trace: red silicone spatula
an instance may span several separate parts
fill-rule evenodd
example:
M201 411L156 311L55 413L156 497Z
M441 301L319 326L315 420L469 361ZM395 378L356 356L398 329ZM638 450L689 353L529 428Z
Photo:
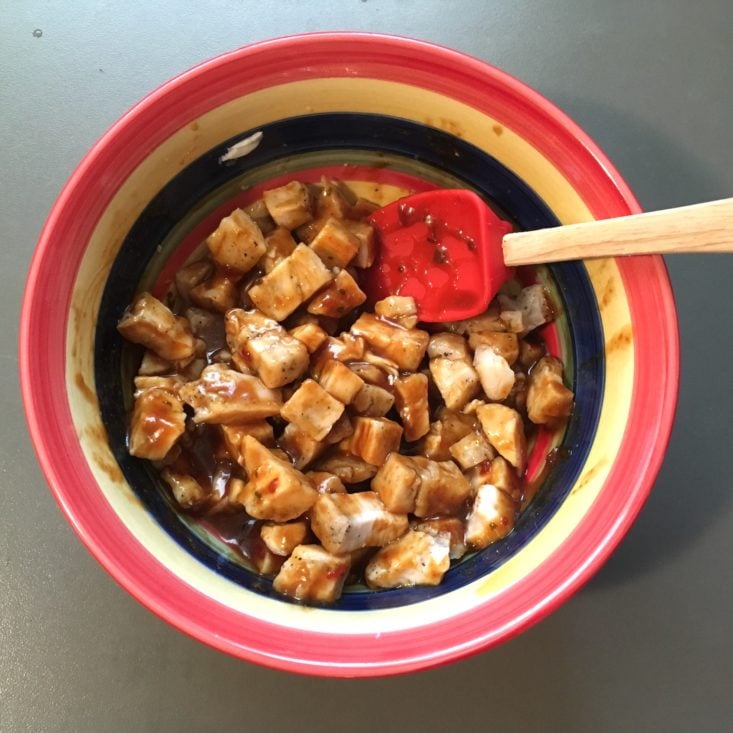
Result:
M697 252L733 252L733 198L636 215L511 234L511 226L496 215L477 194L466 190L432 190L403 198L373 213L370 218L380 240L375 265L367 271L363 286L371 300L397 294L414 296L421 321L444 322L472 317L483 312L504 281L511 277L513 266L586 258L637 254Z

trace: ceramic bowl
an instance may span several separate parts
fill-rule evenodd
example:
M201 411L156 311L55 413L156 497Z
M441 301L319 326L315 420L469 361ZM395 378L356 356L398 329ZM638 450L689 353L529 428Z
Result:
M418 41L368 34L332 33L290 37L252 45L208 61L167 82L124 115L88 153L63 189L46 222L31 266L23 308L20 350L23 395L32 439L52 491L80 538L109 573L138 600L176 627L211 646L250 661L301 673L341 676L385 675L433 666L485 649L527 628L562 602L598 568L627 530L652 487L671 431L678 384L678 336L674 304L664 263L658 256L573 262L538 269L535 274L552 291L561 315L545 335L552 350L564 358L576 395L576 410L565 431L546 436L531 465L539 491L508 537L452 567L441 586L376 592L353 586L333 608L308 608L282 599L228 545L177 511L145 463L129 457L125 449L125 416L130 404L130 360L114 325L138 289L163 292L173 272L230 209L257 197L263 186L292 179L315 180L325 171L382 202L429 187L465 187L478 191L519 228L533 228L639 212L639 206L621 176L589 137L546 99L498 69L457 52ZM220 160L232 143L262 131L261 143L247 155L226 163ZM563 445L565 459L545 466L543 456L552 445Z

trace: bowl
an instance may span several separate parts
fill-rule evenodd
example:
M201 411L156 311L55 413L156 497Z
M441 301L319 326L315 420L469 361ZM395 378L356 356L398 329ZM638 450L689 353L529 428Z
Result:
M636 213L640 207L618 172L590 138L562 112L526 85L490 65L449 49L406 38L354 33L325 33L282 38L245 47L201 64L163 85L132 108L93 146L64 187L45 224L30 268L23 306L20 345L22 393L32 440L50 487L69 522L95 557L126 590L160 617L199 640L242 659L290 671L325 676L370 676L400 673L438 665L486 649L522 631L553 610L596 571L629 528L653 485L671 431L678 385L678 332L673 298L663 260L653 256L565 263L537 269L536 276L550 288L562 315L546 335L552 349L564 357L576 394L576 410L565 431L549 439L565 447L566 459L547 466L537 457L533 469L543 479L536 496L508 537L452 567L441 586L376 592L352 587L333 608L306 607L275 597L269 580L256 576L228 545L176 511L146 466L125 453L125 412L130 403L130 358L114 326L137 289L163 290L174 271L234 205L256 199L263 186L297 178L312 181L325 172L345 180L384 203L410 191L453 186L475 189L521 229ZM261 131L261 142L245 156L226 161L230 145Z

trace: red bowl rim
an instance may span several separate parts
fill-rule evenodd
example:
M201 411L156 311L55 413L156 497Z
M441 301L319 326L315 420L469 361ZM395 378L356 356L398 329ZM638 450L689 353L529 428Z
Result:
M32 360L39 345L34 322L34 311L39 305L38 281L45 261L54 246L54 230L67 204L94 161L116 136L166 97L201 74L268 49L281 52L320 44L378 42L404 54L424 54L439 63L461 67L489 76L536 107L563 135L574 139L603 171L611 186L605 194L614 197L612 204L633 213L641 209L623 178L602 151L580 127L544 97L514 77L482 61L443 46L399 36L372 33L330 32L288 36L252 44L203 62L158 87L125 113L94 145L73 172L50 211L31 262L22 305L19 341L21 391L33 445L48 484L68 521L96 559L137 600L177 628L215 648L247 660L290 671L326 676L373 676L402 673L457 660L516 635L554 610L594 574L620 541L639 512L654 483L668 443L676 409L679 380L679 337L674 299L662 257L645 257L645 276L658 280L656 310L665 316L654 327L663 332L663 350L660 356L666 370L657 398L660 402L656 424L643 423L647 441L653 441L636 481L636 489L625 505L614 507L615 519L603 536L593 537L595 551L560 570L543 597L503 627L484 634L472 633L462 643L426 652L418 650L422 642L416 637L397 654L382 652L379 659L345 665L336 662L305 660L291 654L267 653L249 648L190 620L140 583L140 578L129 572L120 558L99 543L96 533L105 521L117 519L110 508L108 516L100 518L96 529L78 517L72 492L67 490L59 461L44 429L44 415L34 396L38 386L33 378ZM640 395L653 375L635 375L634 396ZM339 635L318 635L322 643L344 644L348 639ZM602 511L597 499L590 512ZM621 274L628 283L630 268ZM630 442L627 435L621 448ZM644 346L635 341L635 349Z

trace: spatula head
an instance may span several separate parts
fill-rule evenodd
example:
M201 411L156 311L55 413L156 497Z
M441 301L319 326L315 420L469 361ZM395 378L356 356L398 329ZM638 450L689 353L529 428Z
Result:
M376 261L366 273L364 287L371 302L392 295L406 295L415 298L420 319L426 322L444 322L472 317L484 311L500 286L511 276L511 270L504 265L502 253L502 237L511 230L511 225L499 218L478 195L465 189L428 191L401 199L373 213L369 219L377 232L378 246Z

